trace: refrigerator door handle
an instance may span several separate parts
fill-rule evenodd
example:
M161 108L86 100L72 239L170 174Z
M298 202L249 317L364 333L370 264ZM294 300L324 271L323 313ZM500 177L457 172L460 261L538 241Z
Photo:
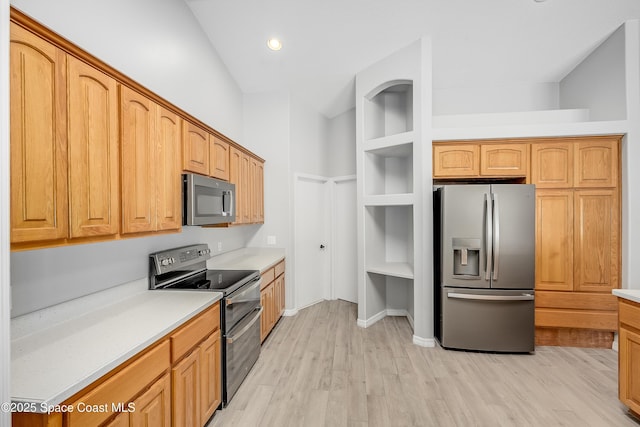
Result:
M498 194L492 193L493 205L493 247L494 252L493 267L493 280L497 280L498 278L500 258L500 232L499 205Z
M485 242L486 246L486 261L485 265L486 269L485 274L485 280L488 281L491 279L492 264L493 258L493 240L492 219L493 215L492 210L492 203L489 194L485 193L484 197L486 218L485 228L486 238Z
M527 301L534 300L534 294L525 293L521 295L489 295L467 294L451 292L447 294L448 298L460 299L473 300L496 301Z

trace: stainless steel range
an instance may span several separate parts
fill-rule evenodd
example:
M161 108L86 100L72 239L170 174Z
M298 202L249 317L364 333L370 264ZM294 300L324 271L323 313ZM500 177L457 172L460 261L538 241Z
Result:
M206 261L211 258L210 251L207 244L198 244L163 251L150 254L150 270L149 275L150 289L161 290L185 290L222 292L223 296L221 304L222 360L223 406L227 405L260 355L260 318L262 310L260 303L260 272L256 270L207 270Z

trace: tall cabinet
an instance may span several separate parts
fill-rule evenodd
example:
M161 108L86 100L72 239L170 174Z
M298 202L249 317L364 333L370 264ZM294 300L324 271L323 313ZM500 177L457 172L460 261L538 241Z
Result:
M358 207L358 325L367 327L388 315L405 315L414 328L414 343L425 346L433 346L431 249L425 242L430 241L431 225L430 198L424 196L431 193L431 170L425 170L424 165L431 165L430 126L430 77L430 40L422 39L357 74L356 84Z

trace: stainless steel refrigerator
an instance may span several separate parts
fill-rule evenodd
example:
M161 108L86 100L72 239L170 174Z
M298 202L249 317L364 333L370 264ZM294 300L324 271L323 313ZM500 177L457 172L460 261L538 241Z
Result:
M534 352L535 198L535 186L513 184L461 185L443 185L434 191L435 267L435 335L444 348L504 352Z

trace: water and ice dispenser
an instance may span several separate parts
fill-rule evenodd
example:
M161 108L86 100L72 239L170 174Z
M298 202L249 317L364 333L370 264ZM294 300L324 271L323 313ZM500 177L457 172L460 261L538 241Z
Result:
M458 238L452 238L453 260L453 277L462 279L467 278L471 278L476 279L480 277L480 250L481 244L480 239Z

